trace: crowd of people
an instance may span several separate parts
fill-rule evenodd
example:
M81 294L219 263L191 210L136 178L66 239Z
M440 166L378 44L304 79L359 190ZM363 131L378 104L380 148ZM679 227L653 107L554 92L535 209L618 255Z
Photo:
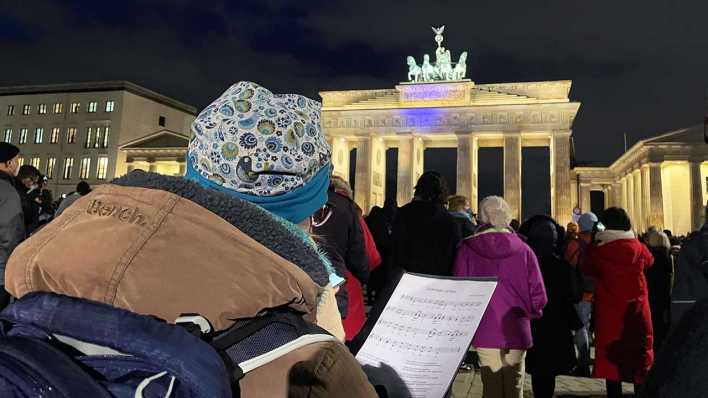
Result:
M246 397L299 396L386 396L380 386L372 386L354 358L379 318L403 273L464 277L495 277L499 282L472 342L472 352L465 362L480 368L485 397L522 397L525 375L531 374L534 397L553 397L557 375L573 375L605 379L609 398L622 396L621 382L633 383L637 392L646 384L647 397L667 385L650 380L668 373L675 355L663 354L666 345L683 343L668 337L684 311L682 322L695 322L695 302L705 293L708 227L681 242L653 227L637 238L627 212L620 208L608 208L598 215L588 212L564 227L547 215L532 216L520 224L503 198L491 195L480 202L478 214L473 214L467 197L451 194L440 173L425 171L416 183L413 200L399 208L393 199L363 215L345 178L332 174L329 147L319 127L319 104L298 95L276 96L254 83L242 82L230 87L195 119L187 160L186 177L170 177L137 170L93 190L84 182L60 203L54 203L41 174L31 166L18 167L19 148L0 143L0 268L3 272L0 308L31 293L47 292L100 302L129 311L174 321L186 312L203 315L216 331L226 331L275 308L293 313L334 337L300 348L237 379L239 391Z
M48 180L35 166L19 164L20 148L8 143L0 143L0 238L2 245L0 252L0 276L4 275L4 269L10 255L15 247L51 221L79 197L88 194L91 190L89 184L82 180L78 185L76 191L55 201L52 192L48 188ZM4 288L4 278L0 278L0 308L4 308L10 302L11 296Z

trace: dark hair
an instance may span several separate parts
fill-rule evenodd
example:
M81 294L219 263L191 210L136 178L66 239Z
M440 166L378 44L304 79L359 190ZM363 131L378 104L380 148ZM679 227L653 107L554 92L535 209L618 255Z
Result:
M519 231L521 225L518 219L512 219L509 225L514 231Z
M448 187L446 181L439 173L432 171L424 172L418 180L415 189L414 196L421 200L438 203L444 205L449 195Z
M624 209L616 207L611 207L604 210L600 217L600 222L604 225L606 229L628 231L632 229L631 221L628 215Z
M38 179L41 175L41 174L38 169L33 166L29 165L22 165L19 169L17 175L17 179L22 180L28 178L32 179L36 178Z
M85 181L82 181L77 184L76 189L76 190L80 195L84 196L91 192L91 189L89 184Z

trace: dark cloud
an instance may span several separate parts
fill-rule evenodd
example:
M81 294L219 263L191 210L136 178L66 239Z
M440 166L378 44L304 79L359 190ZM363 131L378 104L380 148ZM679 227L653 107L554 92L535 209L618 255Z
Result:
M455 54L468 49L470 75L477 83L573 79L572 98L583 103L574 131L579 160L609 162L621 154L623 133L628 133L631 142L662 131L700 123L705 111L706 76L708 69L708 30L706 22L708 3L699 1L591 1L545 1L541 2L503 1L321 1L251 0L240 1L126 0L121 2L34 0L5 5L0 15L1 85L30 84L112 79L128 79L200 107L218 95L230 84L239 80L253 80L279 92L300 92L316 97L318 91L328 89L390 88L405 77L405 56L434 51L432 25L446 24L445 43Z

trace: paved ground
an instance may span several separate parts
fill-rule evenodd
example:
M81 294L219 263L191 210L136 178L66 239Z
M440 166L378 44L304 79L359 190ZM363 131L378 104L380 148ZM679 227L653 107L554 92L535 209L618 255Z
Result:
M562 398L569 397L605 397L605 388L604 381L586 378L581 378L560 376L556 378L556 397ZM478 398L482 397L482 383L478 372L468 372L464 373L459 373L453 386L453 398ZM528 374L526 378L524 398L530 398L534 397L531 391L531 378ZM631 384L623 384L625 396L632 396L633 388Z

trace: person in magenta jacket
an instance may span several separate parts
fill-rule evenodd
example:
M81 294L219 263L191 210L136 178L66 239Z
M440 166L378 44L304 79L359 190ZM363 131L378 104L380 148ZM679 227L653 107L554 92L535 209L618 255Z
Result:
M482 318L472 343L480 358L484 397L522 398L523 394L524 376L524 362L527 349L533 345L529 320L540 317L547 302L546 292L535 253L508 227L512 217L508 204L501 197L491 196L481 201L479 213L481 226L475 235L463 241L459 246L453 272L456 277L497 277L498 283L489 305Z

